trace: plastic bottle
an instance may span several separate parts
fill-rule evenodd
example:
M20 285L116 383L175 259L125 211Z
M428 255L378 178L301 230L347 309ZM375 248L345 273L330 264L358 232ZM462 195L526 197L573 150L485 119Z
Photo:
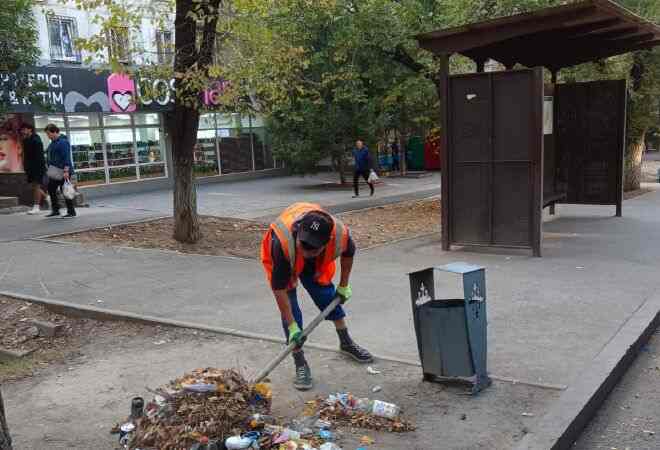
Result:
M331 441L333 440L333 436L332 432L326 429L321 429L318 434L319 437L324 441Z
M327 442L320 446L320 450L342 450L342 448L332 442Z
M254 436L249 433L243 436L233 436L226 439L225 444L226 449L230 450L234 450L247 449L253 446L253 444L256 440Z
M356 405L356 409L379 417L384 417L389 419L393 419L399 415L400 409L397 405L377 400L371 400L364 398L362 399L358 399Z

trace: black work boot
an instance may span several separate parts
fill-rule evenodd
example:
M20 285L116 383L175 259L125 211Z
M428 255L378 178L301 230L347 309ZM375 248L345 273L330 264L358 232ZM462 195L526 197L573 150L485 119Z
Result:
M296 374L293 384L296 389L303 391L310 390L313 386L313 382L312 378L311 371L304 357L304 351L293 352Z
M340 348L341 352L361 363L369 363L373 362L373 357L370 352L360 346L353 341L349 334L347 329L337 329L338 334L340 342Z

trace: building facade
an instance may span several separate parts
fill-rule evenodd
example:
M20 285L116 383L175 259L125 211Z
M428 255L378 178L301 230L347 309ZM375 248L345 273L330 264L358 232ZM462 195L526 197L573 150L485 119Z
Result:
M19 97L14 91L3 89L10 103L12 113L0 126L0 135L20 143L16 128L20 122L32 122L46 145L49 141L42 130L49 123L55 123L69 139L79 187L92 195L134 191L172 185L171 146L164 125L164 114L174 106L173 80L131 78L127 76L100 70L102 61L76 48L75 39L98 34L98 25L93 23L93 14L78 10L71 5L62 5L56 0L45 0L33 9L38 26L41 55L38 67L26 69L28 79L39 83L38 104ZM205 182L219 181L226 174L248 174L257 175L275 167L262 117L213 112L215 93L222 89L222 83L216 83L200 94L209 109L201 114L197 143L194 150L196 178ZM155 29L151 20L144 19L140 33L108 37L108 52L130 49L121 58L135 66L156 62L164 65L172 62L173 34L172 29ZM157 88L158 98L143 95L147 88ZM8 85L10 75L0 75L0 84ZM14 164L13 171L21 167Z

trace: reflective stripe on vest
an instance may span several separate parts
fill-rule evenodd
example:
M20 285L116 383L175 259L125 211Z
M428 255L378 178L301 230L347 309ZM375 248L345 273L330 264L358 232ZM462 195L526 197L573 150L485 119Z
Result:
M281 219L278 218L273 224L273 225L277 230L286 240L288 254L286 256L288 257L292 271L292 273L295 272L295 267L296 243L293 237L291 232ZM281 245L283 244L282 239L278 236Z

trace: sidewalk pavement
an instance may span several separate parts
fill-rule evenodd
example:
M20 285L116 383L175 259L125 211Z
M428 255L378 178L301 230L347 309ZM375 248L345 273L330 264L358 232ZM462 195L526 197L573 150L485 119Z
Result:
M424 198L440 194L439 173L419 179L396 179L377 186L377 193L374 197L364 196L352 200L352 190L323 187L330 182L327 174L323 176L269 178L198 186L198 210L200 214L251 219L267 219L277 214L292 202L299 201L309 201L320 203L334 213L383 205L396 202ZM93 228L172 215L172 193L169 189L138 194L113 196L92 200L90 208L78 208L78 217L71 220L45 219L46 211L36 216L30 216L23 213L0 215L0 243L76 231Z
M151 211L121 208L92 207L90 208L77 208L77 217L73 219L53 218L45 218L49 211L43 211L38 215L28 215L24 212L14 214L0 215L0 243L34 238L47 235L72 232L96 227L160 217L165 215L156 211Z
M494 253L458 251L442 252L438 236L411 240L358 253L352 281L354 297L348 305L350 329L355 339L375 353L411 360L418 359L412 322L407 272L457 260L486 266L489 322L489 369L495 375L540 383L567 384L572 381L660 283L657 275L660 259L660 190L625 202L623 218L613 218L614 208L559 206L557 218L545 224L544 258L533 258L525 252ZM221 257L186 255L169 252L23 241L0 244L0 289L76 303L279 336L281 332L276 306L257 261ZM336 346L336 336L329 325L316 331L311 341ZM303 299L304 316L309 320L317 313L310 301Z
M310 176L294 176L269 178L223 183L200 185L197 190L199 213L206 215L252 219L275 215L292 203L298 201L314 202L331 209L335 207L350 208L352 204L357 208L376 206L387 197L400 197L404 200L416 195L423 197L440 193L440 173L434 173L427 177L421 178L381 178L382 182L376 186L376 195L370 198L366 186L361 186L361 195L359 199L352 199L353 192L351 187L338 188L334 185L338 180L334 174L325 174ZM170 190L161 190L143 193L99 198L90 200L92 205L139 209L146 209L168 215L172 214L172 194Z

